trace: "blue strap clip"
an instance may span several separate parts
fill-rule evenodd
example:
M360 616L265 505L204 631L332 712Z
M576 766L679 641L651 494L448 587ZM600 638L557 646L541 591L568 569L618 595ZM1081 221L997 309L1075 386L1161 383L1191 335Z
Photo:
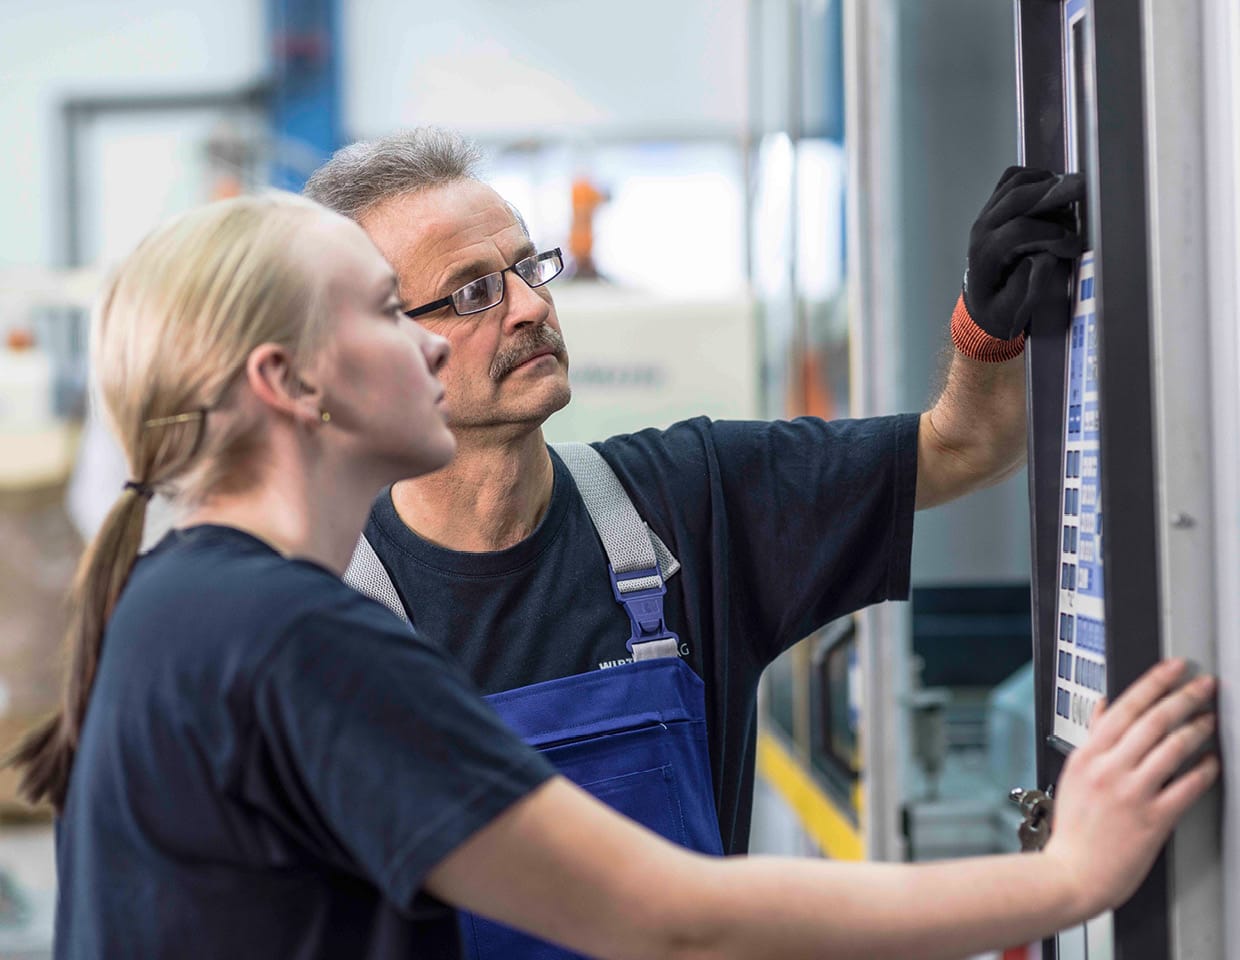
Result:
M633 633L626 643L627 650L632 654L634 644L670 638L679 643L679 636L668 629L664 620L663 597L667 592L658 566L643 570L634 570L618 575L609 563L609 572L613 593L617 601L623 605L631 621ZM622 593L619 587L619 582L657 577L659 586Z

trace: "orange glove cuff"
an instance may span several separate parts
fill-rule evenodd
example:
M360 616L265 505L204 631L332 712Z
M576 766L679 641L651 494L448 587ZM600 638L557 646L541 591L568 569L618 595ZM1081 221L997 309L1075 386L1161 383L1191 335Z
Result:
M958 300L952 315L951 326L951 336L956 349L966 357L981 362L1002 362L1016 358L1023 353L1025 346L1025 336L1023 332L1014 340L1001 340L990 335L981 329L973 320L966 307L962 293Z

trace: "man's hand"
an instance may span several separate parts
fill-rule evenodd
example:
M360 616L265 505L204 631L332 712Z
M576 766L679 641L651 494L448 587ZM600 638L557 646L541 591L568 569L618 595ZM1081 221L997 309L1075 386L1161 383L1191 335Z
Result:
M969 317L981 332L999 341L1016 341L1028 328L1033 317L1043 311L1052 316L1069 317L1069 281L1074 260L1082 254L1084 243L1077 230L1074 205L1085 200L1085 183L1080 174L1056 175L1046 171L1015 166L1007 168L971 230L962 296Z
M917 509L933 506L1003 480L1023 465L1026 448L1025 394L1023 353L1024 331L1035 316L1061 317L1066 325L1070 314L1070 280L1074 260L1083 250L1073 205L1084 199L1084 179L1075 174L1062 176L1022 167L1011 167L1006 170L971 230L964 287L952 318L951 334L955 349L943 391L930 411L922 415L918 452Z

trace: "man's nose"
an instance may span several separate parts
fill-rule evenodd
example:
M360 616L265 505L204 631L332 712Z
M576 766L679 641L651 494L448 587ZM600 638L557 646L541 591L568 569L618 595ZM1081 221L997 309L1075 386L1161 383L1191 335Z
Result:
M505 301L506 309L504 324L505 330L514 330L525 325L546 323L550 314L550 303L537 289L531 287L521 278L515 274L505 275Z

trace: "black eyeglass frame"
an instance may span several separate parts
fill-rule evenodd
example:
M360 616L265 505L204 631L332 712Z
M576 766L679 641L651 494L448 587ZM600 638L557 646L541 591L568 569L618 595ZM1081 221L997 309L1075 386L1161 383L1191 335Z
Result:
M561 274L564 268L564 262L561 248L557 247L524 258L500 271L480 277L465 284L447 296L412 309L404 311L406 317L414 319L436 311L445 307L451 307L458 316L468 316L483 312L503 302L506 291L503 275L511 270L530 287L536 288L546 284ZM456 298L465 290L475 284L484 282L499 277L500 287L498 297L492 302L476 309L462 310L457 304ZM542 262L553 258L558 262L558 269L550 276L536 283L530 281L519 269L528 264L533 268Z

